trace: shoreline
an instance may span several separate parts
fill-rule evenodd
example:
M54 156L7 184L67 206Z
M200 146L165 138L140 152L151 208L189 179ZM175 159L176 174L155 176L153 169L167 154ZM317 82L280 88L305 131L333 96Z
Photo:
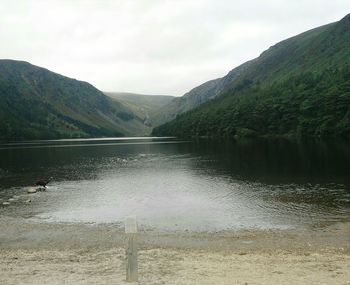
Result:
M350 222L340 222L320 228L272 229L247 229L210 232L180 231L165 231L139 228L138 238L140 247L144 250L157 247L181 249L216 250L238 250L242 249L256 251L272 252L276 250L291 250L316 251L330 249L340 253L350 254ZM0 234L0 249L6 248L25 249L45 249L49 248L66 249L87 248L92 247L106 249L117 247L123 247L125 243L124 227L119 224L59 223L34 221L30 219L5 216L0 216L0 225L2 230Z
M142 231L138 234L139 250L139 284L345 284L349 284L350 276L350 223L340 223L325 228L312 230L303 229L289 230L245 230L234 232L224 232L210 233ZM5 285L10 284L126 284L125 279L125 235L120 227L113 225L62 224L34 223L21 218L0 217L0 223L2 230L0 234L0 283Z

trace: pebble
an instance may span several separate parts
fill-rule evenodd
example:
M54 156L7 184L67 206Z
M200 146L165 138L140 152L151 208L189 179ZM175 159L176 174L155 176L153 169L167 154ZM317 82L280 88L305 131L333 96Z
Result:
M27 200L23 201L26 203L31 203L31 199L29 199Z
M10 202L4 202L1 204L5 206L10 205Z
M12 202L16 200L17 199L11 198L7 200L10 202Z
M37 191L38 190L34 187L29 188L27 189L27 193L31 194L32 193L36 193Z

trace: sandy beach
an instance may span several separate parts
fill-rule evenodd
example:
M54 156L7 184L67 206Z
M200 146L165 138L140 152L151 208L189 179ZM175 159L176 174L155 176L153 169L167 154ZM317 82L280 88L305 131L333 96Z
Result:
M349 224L343 223L316 230L248 230L236 232L190 233L162 232L141 230L139 234L139 284L350 284L350 267ZM122 229L115 225L54 224L44 223L34 223L24 219L2 217L0 239L0 284L126 284L125 279L125 236Z
M350 284L350 256L331 252L305 254L283 251L272 253L257 252L253 253L216 252L204 250L186 250L163 248L140 250L139 257L140 266L139 271L140 279L138 284ZM68 250L62 251L54 250L1 250L1 284L125 284L124 254L124 250L120 247L108 250L99 251L93 250Z

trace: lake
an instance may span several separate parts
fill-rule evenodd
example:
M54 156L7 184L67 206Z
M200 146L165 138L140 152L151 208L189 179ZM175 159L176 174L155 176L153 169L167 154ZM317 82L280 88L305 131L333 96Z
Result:
M171 138L105 138L93 139L37 141L4 144L0 145L0 215L19 216L41 223L109 223L121 225L127 216L137 216L140 227L146 230L167 231L210 231L233 230L256 228L264 229L318 228L337 223L350 221L350 148L347 142L328 143L324 142L301 142L285 140L263 140L217 141L208 140L188 141ZM27 195L26 190L38 180L53 177L46 191ZM8 207L1 204L10 198L14 199ZM23 203L30 198L32 203Z

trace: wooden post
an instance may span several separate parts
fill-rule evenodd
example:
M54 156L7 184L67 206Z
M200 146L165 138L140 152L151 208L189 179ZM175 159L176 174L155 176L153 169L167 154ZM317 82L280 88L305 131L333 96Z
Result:
M128 240L128 246L126 252L126 256L127 260L126 265L126 281L129 282L137 282L138 280L138 273L137 252L137 240L136 242L137 234L137 226L136 217L127 217L125 223L125 233L127 234Z

